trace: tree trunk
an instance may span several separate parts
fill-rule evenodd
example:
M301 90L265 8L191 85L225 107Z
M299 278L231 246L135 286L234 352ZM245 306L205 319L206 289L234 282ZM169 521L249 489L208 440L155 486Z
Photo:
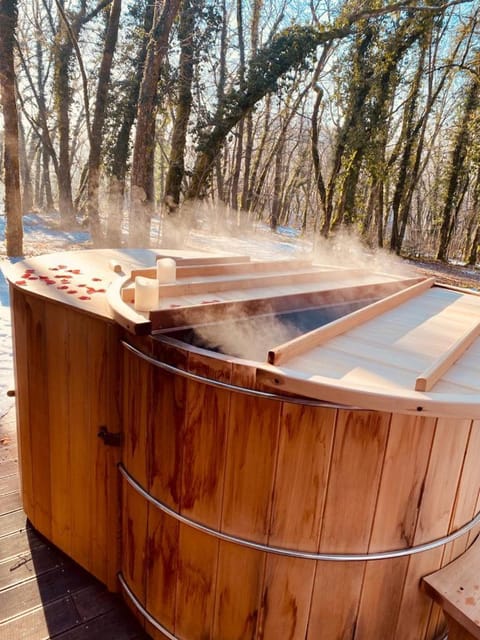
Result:
M308 56L312 54L325 36L311 27L294 27L286 29L275 37L250 60L245 87L245 91L241 92L237 89L232 89L218 106L210 126L200 140L199 151L193 171L190 185L186 198L191 199L204 198L212 169L228 134L255 106L258 102L277 89L277 83L285 74L303 64Z
M245 124L246 136L244 158L243 187L242 191L241 206L244 211L249 211L252 198L250 186L254 139L253 130L253 117L250 111L245 118ZM260 17L263 4L263 0L254 0L252 11L251 30L251 51L252 55L256 54L258 49Z
M271 208L270 227L274 232L278 227L281 210L281 198L282 176L282 164L283 144L278 149L275 158L274 180L273 187L272 210Z
M21 116L19 113L18 123L19 131L19 146L20 168L22 191L21 197L22 203L22 209L23 213L31 212L33 205L33 192L31 176L31 165L32 153L27 154L27 146L25 132Z
M65 28L60 25L55 50L55 65L54 82L55 104L57 116L57 128L59 140L58 155L58 169L57 174L60 218L64 224L71 224L75 218L73 202L71 179L70 148L70 119L69 112L71 101L70 78L70 69L73 47L65 32Z
M192 87L194 68L194 61L193 38L195 27L195 0L183 0L179 29L179 36L181 47L179 66L178 99L176 108L174 126L172 134L170 158L165 187L165 201L169 213L174 213L178 207L180 200L181 188L185 169L184 160L187 130L192 104Z
M468 131L473 114L478 105L480 95L480 81L476 76L471 82L468 89L459 127L455 137L448 174L447 190L441 217L442 223L440 231L440 240L437 255L437 260L446 261L453 228L453 221L456 208L456 201L459 196L459 188L464 167L469 140Z
M16 0L0 0L0 87L4 124L4 181L5 187L6 247L8 257L23 255L22 203L21 204L20 181L18 116L15 93L14 49L18 7Z
M131 209L129 229L129 244L133 246L148 246L149 242L151 213L154 201L153 184L152 180L154 163L155 137L155 120L157 108L157 88L163 63L167 52L169 36L172 24L180 5L180 0L155 0L154 20L147 51L145 66L140 91L131 177Z
M134 64L134 76L129 82L128 90L124 100L118 105L121 113L121 123L110 153L109 152L110 163L109 168L110 178L108 198L109 200L107 230L108 243L112 246L121 246L121 227L127 170L127 166L130 153L130 136L136 116L140 89L147 50L148 38L153 22L153 7L151 3L147 3L143 20L143 35Z
M102 235L100 225L98 193L100 178L100 167L105 113L109 89L113 57L117 42L122 0L113 0L110 10L105 36L104 47L98 77L97 92L93 119L91 129L91 142L88 165L87 212L93 243L100 244Z

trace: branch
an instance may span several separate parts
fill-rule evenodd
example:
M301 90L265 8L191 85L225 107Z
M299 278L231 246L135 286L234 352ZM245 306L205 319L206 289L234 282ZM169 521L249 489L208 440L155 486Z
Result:
M111 4L112 0L103 0L97 5L98 6L94 9L88 14L82 18L81 19L81 23L84 24L88 23L90 21L94 18L105 8L110 4Z
M376 9L365 9L355 13L349 14L347 19L350 24L363 19L400 11L418 11L425 12L440 13L453 6L472 3L475 0L454 0L436 5L431 6L415 4L413 0L409 1L405 2L399 2L383 7Z

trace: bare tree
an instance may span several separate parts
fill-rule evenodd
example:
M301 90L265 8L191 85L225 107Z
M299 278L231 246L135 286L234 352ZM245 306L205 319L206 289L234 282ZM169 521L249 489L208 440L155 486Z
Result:
M4 167L5 189L6 240L7 256L22 256L23 250L22 204L21 202L20 181L19 139L17 106L15 96L14 50L18 8L16 0L0 0L0 88L4 122Z
M122 1L118 0L113 0L110 9L105 35L103 52L99 70L95 105L91 131L90 151L88 162L88 202L87 206L89 223L93 242L97 245L101 240L101 234L99 212L98 194L100 178L100 166L102 149L103 133L106 111L106 105L110 82L113 57L117 42Z
M155 139L155 119L157 107L157 89L163 64L167 54L169 36L173 21L178 12L180 5L180 0L155 0L153 25L148 46L138 105L137 120L131 176L131 211L129 229L129 245L148 245L151 213L154 201L153 178Z

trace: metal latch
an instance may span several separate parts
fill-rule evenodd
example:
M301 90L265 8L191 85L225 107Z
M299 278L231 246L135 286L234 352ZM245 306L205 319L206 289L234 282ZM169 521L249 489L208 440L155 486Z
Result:
M121 446L123 438L121 433L115 433L109 432L106 426L100 426L97 436L102 439L105 445L112 446Z

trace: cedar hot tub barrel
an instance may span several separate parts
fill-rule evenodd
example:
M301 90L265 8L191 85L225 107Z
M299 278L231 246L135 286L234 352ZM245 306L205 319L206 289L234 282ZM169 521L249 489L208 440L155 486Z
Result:
M171 252L177 261L176 282L159 284L159 305L147 312L135 310L136 276L155 278L155 268L140 265L120 277L99 269L108 286L82 298L38 279L52 259L32 263L38 276L19 280L26 265L14 265L9 275L14 303L18 416L21 448L22 492L30 520L46 536L112 588L118 586L153 638L176 640L436 640L444 630L443 614L420 589L420 579L464 553L480 529L480 339L480 298L472 292L436 286L425 279L311 265L303 261L252 261L244 256L202 256ZM80 288L95 256L104 263L109 252L80 252L67 263ZM99 522L105 531L99 542L93 535ZM239 328L247 337L240 349ZM74 375L77 357L82 376ZM77 499L68 501L70 488Z
M444 627L439 611L419 589L419 579L462 553L478 528L467 530L478 509L480 422L464 419L426 417L317 403L304 399L280 400L247 393L255 377L252 367L216 358L167 338L156 340L149 356L125 345L124 360L126 388L125 401L130 411L125 427L126 442L123 468L124 526L123 584L129 595L151 618L150 633L156 637L199 639L281 638L434 639ZM163 363L226 385L219 387L163 368ZM466 532L449 542L449 534L466 525Z

